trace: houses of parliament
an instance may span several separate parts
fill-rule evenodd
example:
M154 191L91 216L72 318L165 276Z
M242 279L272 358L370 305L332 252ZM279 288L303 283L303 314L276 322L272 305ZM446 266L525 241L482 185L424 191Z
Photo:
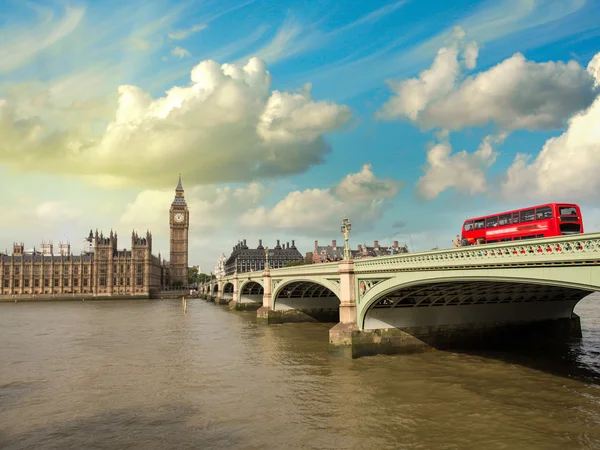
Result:
M24 243L14 244L12 254L0 253L0 296L41 298L48 297L132 297L148 298L152 293L175 284L187 285L188 269L188 245L189 213L180 176L174 199L169 210L170 236L170 261L152 254L152 235L149 230L142 237L133 231L131 235L131 250L119 249L117 232L111 231L107 237L102 233L90 231L89 235L84 241L84 249L80 255L72 255L69 244L59 244L56 253L51 243L43 243L40 249L24 250Z

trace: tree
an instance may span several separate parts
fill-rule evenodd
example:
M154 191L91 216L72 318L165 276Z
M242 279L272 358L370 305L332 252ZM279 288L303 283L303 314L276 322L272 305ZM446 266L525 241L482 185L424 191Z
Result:
M306 261L302 260L298 260L296 261L288 261L286 262L284 267L290 267L304 265Z
M188 270L188 284L192 285L200 282L199 279L199 272L197 267L189 267Z
M176 290L179 289L183 289L184 285L185 284L181 281L177 281L172 283L172 288Z

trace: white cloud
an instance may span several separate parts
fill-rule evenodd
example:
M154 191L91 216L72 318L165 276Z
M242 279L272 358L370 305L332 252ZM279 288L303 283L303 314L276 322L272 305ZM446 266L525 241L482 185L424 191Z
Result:
M213 233L221 227L235 220L239 214L255 206L264 199L268 191L263 185L256 183L251 183L240 188L208 186L196 186L185 190L185 196L190 212L190 232ZM118 222L121 226L135 229L150 228L155 236L168 236L169 230L168 217L166 213L174 197L174 189L167 189L163 190L147 190L140 192L132 202L127 205Z
M47 201L36 206L35 211L37 219L42 220L65 222L76 219L80 217L80 212L75 206L63 201Z
M340 200L359 202L390 198L395 197L402 186L402 183L391 179L383 179L377 178L373 171L371 164L364 164L359 173L349 174L334 188L334 193Z
M372 171L371 164L364 164L359 173L348 175L336 185L326 189L310 189L292 192L270 209L262 206L249 210L241 217L240 222L249 227L260 228L273 228L304 231L309 233L335 230L344 215L348 216L353 223L371 223L380 218L384 208L384 201L396 197L403 183L394 180L377 178Z
M172 49L170 53L175 56L177 56L181 59L185 57L191 57L191 53L187 50L181 47L177 46L176 47Z
M433 145L427 154L427 162L426 173L417 181L417 190L422 197L428 200L434 199L443 191L452 188L459 192L473 195L485 193L488 188L486 177L488 168L495 162L497 154L494 150L493 145L502 143L506 136L501 135L497 136L487 136L476 151L470 154L464 151L452 154L452 148L449 142L444 142Z
M600 95L588 109L577 114L570 119L567 130L559 136L549 139L535 159L531 161L531 155L518 154L508 171L502 185L502 193L509 198L525 198L538 199L551 198L557 201L569 201L588 198L596 198L600 193L600 137ZM588 67L589 73L596 77L596 83L600 83L600 52L592 60Z
M482 126L492 122L507 130L522 129L560 129L572 114L589 106L598 92L592 76L575 61L538 63L526 60L522 54L516 54L488 70L467 78L461 82L462 72L458 57L462 55L464 68L471 69L475 67L478 50L477 43L464 44L464 34L459 29L454 32L453 43L439 51L430 69L423 72L418 77L397 83L389 82L394 95L382 108L377 117L388 119L407 119L427 129L439 127L452 130L458 130L472 126Z
M36 168L53 173L67 173L90 178L98 182L108 180L110 184L166 186L172 182L174 174L180 172L192 183L245 182L260 178L299 173L320 162L329 148L322 135L341 129L351 116L351 110L345 106L311 99L310 85L294 93L270 91L271 75L260 59L252 59L243 67L231 64L220 65L213 61L203 61L192 70L190 85L182 87L176 86L168 90L165 96L155 99L138 87L127 85L120 86L118 104L111 123L100 133L94 133L93 127L79 126L65 129L60 121L48 123L22 108L18 96L0 101L0 162L25 171L30 170L34 159Z
M187 29L177 30L168 34L168 37L173 40L182 40L188 37L193 34L203 30L207 28L206 24L201 25L196 25L192 27Z

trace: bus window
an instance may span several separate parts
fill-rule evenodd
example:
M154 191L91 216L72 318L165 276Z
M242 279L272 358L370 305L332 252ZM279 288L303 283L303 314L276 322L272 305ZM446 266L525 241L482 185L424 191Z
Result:
M498 217L496 216L494 217L489 217L485 219L486 221L486 228L490 228L497 227L498 225Z
M505 214L507 215L503 215L499 216L499 226L502 226L511 224L511 215L509 214Z
M464 225L464 230L467 231L471 231L473 228L473 222L466 222Z
M520 217L520 221L523 222L531 221L535 220L535 214L533 209L530 210L522 211L521 210Z
M480 220L475 220L473 223L473 229L476 230L485 228L484 219L478 219Z
M496 243L499 241L495 240L488 240L487 243Z
M501 241L499 242L503 242L512 241L512 239L510 238L504 238L499 240Z
M548 206L536 209L536 220L540 220L550 218L554 217L553 216L551 207Z
M512 214L512 224L518 224L519 222L519 214L520 213L516 212Z
M559 214L562 215L576 215L577 213L577 211L575 207L559 207Z

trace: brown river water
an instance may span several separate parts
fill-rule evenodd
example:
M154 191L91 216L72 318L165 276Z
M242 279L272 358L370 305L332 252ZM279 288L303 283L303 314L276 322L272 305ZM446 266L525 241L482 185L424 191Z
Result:
M0 304L0 449L476 449L600 449L600 294L583 299L575 310L582 318L583 340L550 350L470 354L439 351L409 356L378 356L349 360L328 353L328 330L332 324L257 325L252 312L233 312L200 299L189 300L185 316L178 300L34 303Z

